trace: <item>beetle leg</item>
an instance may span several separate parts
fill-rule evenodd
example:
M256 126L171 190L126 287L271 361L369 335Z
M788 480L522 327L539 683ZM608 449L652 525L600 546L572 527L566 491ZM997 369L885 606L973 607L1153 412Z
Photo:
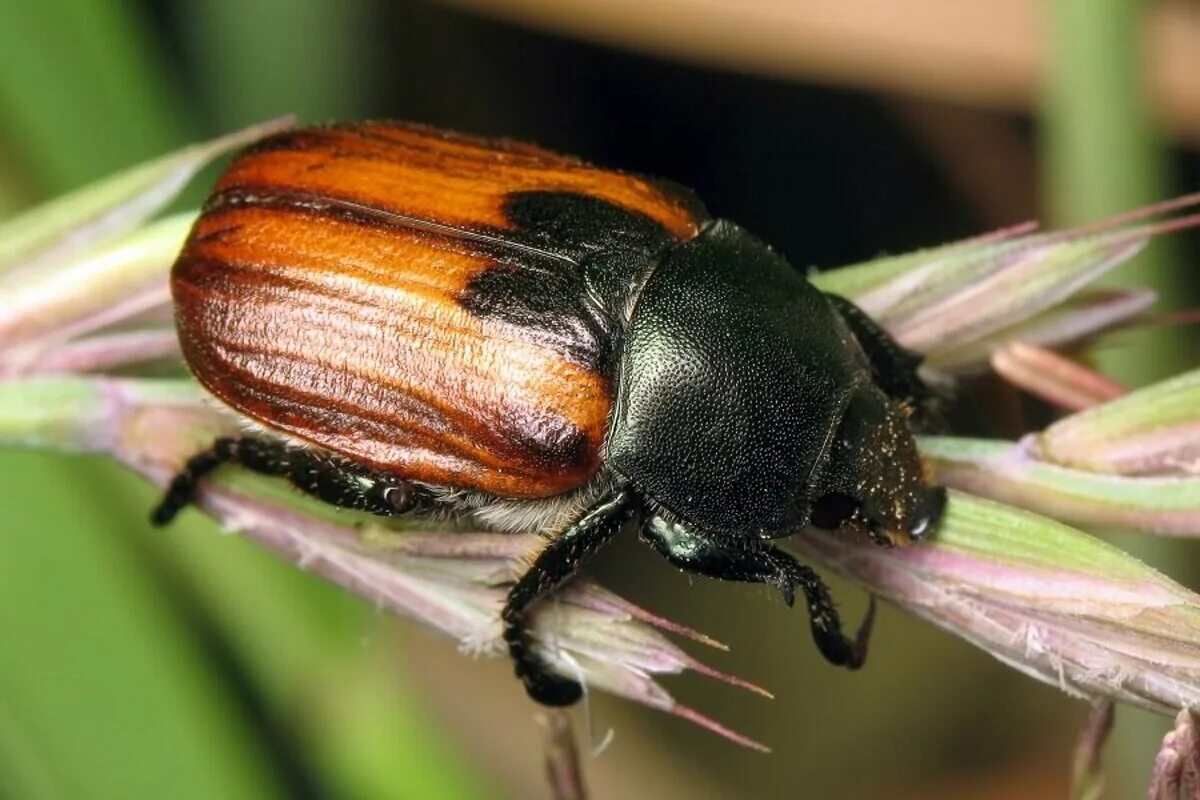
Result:
M839 295L826 292L826 296L849 328L870 362L875 384L888 396L910 406L916 411L936 417L937 395L919 375L918 369L924 357L903 347L865 312L851 301Z
M236 463L261 474L285 477L300 490L333 505L388 516L404 513L413 509L420 499L419 489L409 482L307 449L268 439L249 437L221 437L210 448L191 457L170 484L162 500L152 513L152 522L157 525L165 525L191 501L201 479L225 463Z
M510 589L502 614L504 638L515 666L515 672L531 698L546 706L565 706L575 703L582 695L582 688L577 682L549 674L544 665L533 653L526 620L530 609L573 576L586 561L614 536L624 522L632 516L636 508L634 491L623 486L600 501L563 533L552 540L537 556L529 568Z
M874 597L853 641L842 633L840 619L827 588L819 576L810 568L797 562L791 555L765 542L752 542L749 546L729 543L655 516L643 528L643 537L671 563L689 572L725 580L764 583L778 588L789 607L794 604L796 586L805 594L814 640L822 655L833 664L857 670L864 662L874 615Z

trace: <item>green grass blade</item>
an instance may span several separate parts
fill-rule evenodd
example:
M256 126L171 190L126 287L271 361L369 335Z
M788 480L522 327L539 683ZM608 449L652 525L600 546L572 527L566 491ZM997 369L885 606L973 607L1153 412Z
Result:
M5 495L22 501L6 504L0 563L0 630L4 630L4 646L0 648L0 709L6 709L5 752L26 762L23 783L63 790L61 796L80 800L143 797L258 799L282 795L265 755L186 624L164 601L162 589L130 554L119 524L99 523L90 512L95 499L77 482L100 475L95 465L75 465L73 483L62 483L62 461L32 454L9 455L4 459L16 467L5 474ZM12 742L20 742L21 751L14 753Z

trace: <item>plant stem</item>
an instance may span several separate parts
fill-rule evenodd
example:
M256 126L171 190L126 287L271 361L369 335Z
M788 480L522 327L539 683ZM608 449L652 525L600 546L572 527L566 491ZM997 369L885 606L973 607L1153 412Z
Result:
M546 774L554 800L585 800L587 794L580 764L578 749L569 712L559 708L541 710L536 716L536 720L542 731Z

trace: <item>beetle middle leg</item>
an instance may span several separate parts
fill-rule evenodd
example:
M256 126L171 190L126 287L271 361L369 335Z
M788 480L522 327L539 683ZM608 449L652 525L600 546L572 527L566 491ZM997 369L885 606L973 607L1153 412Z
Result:
M689 572L725 580L768 584L778 589L789 606L793 605L797 586L805 595L814 640L820 652L832 664L857 670L864 663L874 616L874 597L853 641L842 633L840 619L828 590L819 576L810 568L796 561L792 556L770 544L753 542L746 546L728 543L660 517L652 517L643 528L643 537L671 563Z
M216 439L211 447L191 457L172 481L151 517L155 525L166 525L192 500L200 480L223 464L236 463L261 474L284 477L300 490L333 505L383 516L393 516L413 510L421 498L421 490L407 481L305 448L270 439L253 437L224 437Z
M510 589L502 614L503 635L514 663L516 675L523 683L530 697L544 706L570 706L582 696L582 688L577 682L550 674L532 652L532 645L526 625L526 617L531 608L574 575L584 563L611 539L637 509L633 489L620 488L602 499L561 535L554 538L537 556L529 568Z

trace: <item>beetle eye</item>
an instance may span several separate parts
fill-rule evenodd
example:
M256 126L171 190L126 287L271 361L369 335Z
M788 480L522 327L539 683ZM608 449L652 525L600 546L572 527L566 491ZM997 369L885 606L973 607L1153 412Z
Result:
M938 486L933 488L924 496L922 506L913 524L910 535L915 541L926 537L937 524L943 513L947 498L945 487Z
M842 493L834 492L825 495L816 501L811 512L810 521L813 526L827 530L833 530L837 528L844 522L854 517L859 508L859 503L854 499Z

